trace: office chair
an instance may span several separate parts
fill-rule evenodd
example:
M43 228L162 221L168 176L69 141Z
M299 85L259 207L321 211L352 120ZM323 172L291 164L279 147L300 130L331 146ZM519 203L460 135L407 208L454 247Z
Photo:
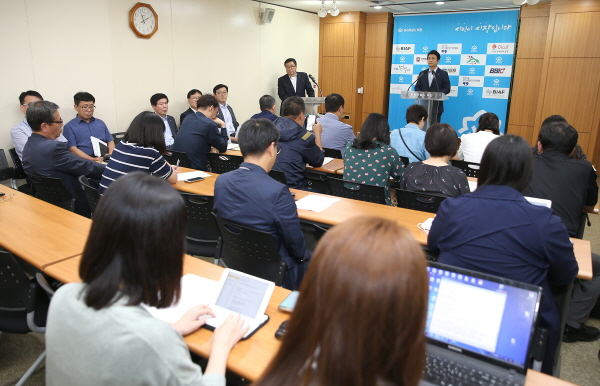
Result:
M35 176L30 176L30 179L36 191L36 197L42 200L70 211L74 212L75 204L75 200L66 189L59 178Z
M185 202L188 214L188 231L186 236L187 244L186 252L191 255L218 258L218 253L220 242L220 233L215 219L212 213L214 200L214 196L209 196L180 192Z
M92 217L94 212L95 208L99 201L101 197L97 189L90 184L86 176L82 175L79 177L79 181L84 191L87 200L91 209Z
M115 143L115 146L120 142L122 141L126 132L116 132L118 133L113 133L111 134Z
M460 169L465 173L467 177L472 177L477 178L478 176L479 169L480 165L479 163L467 162L459 160L451 160L452 166L454 166Z
M16 190L16 186L14 186L14 172L13 168L9 166L4 149L0 149L0 181L11 179L11 187Z
M441 195L409 191L400 189L396 189L396 195L398 207L415 210L432 213L436 213L441 203L446 197Z
M300 223L301 229L303 233L307 248L309 251L314 252L316 246L321 238L328 230L331 226L324 224L320 224L307 220L300 219Z
M287 268L286 263L282 261L280 257L272 235L268 233L237 224L223 219L213 213L220 231L222 243L220 250L219 259L227 267L274 282L278 286L282 286Z
M324 154L325 157L329 157L337 159L342 159L342 155L341 151L337 149L323 148Z
M327 173L306 169L305 172L305 178L307 189L314 192L332 195L331 190L329 182Z
M385 204L385 191L383 186L375 186L344 181L336 178L328 177L332 195L352 199L381 204Z
M404 156L400 156L401 161L403 164L405 168L409 163L410 163L409 158Z
M287 181L284 173L281 171L275 170L273 169L268 173L270 177L271 177L277 181L285 185L287 185Z
M18 179L26 179L27 177L23 169L22 163L14 147L8 150L14 166L13 169L13 177L11 181L11 187L18 190L23 193L33 196L35 192L32 186L28 180L24 185L17 186L16 181Z
M234 170L238 169L240 165L243 161L243 157L241 156L223 154L213 153L208 153L208 159L212 172L216 173L221 174Z
M177 161L179 160L179 166L187 168L193 168L191 162L188 157L186 153L182 152L172 151L174 150L168 150L163 156L167 162L171 165L177 165Z
M36 279L29 279L23 268L8 251L0 251L0 332L5 332L19 334L25 334L31 332L44 333L50 298L54 292L40 273L36 273ZM44 351L15 385L20 386L26 382L44 360L46 355Z

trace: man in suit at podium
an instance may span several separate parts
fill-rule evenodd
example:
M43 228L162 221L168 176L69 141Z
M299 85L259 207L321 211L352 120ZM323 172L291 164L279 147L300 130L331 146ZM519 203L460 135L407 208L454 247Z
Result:
M442 92L449 95L451 87L448 74L448 73L437 66L440 60L440 55L438 51L432 49L427 56L428 70L424 70L419 74L419 78L415 86L415 91L421 91ZM441 121L441 116L444 111L443 101L432 101L432 109L429 115L430 116L429 125Z
M306 96L314 98L315 94L306 73L296 71L297 67L296 59L288 58L284 63L286 71L286 74L278 79L278 95L282 102L287 98L293 96L305 97Z

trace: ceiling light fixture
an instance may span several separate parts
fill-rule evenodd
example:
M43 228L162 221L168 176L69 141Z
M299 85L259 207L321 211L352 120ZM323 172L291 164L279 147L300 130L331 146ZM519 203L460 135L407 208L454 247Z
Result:
M383 7L379 5L372 7L375 9L382 9Z
M319 11L318 12L318 16L322 18L326 17L328 12L324 4L324 0L323 0Z
M442 5L445 3L441 1L439 1L434 4L438 5Z
M538 0L513 0L513 3L516 5L521 6L525 4L534 5L538 3L540 1Z
M336 2L336 0L334 0L333 3L331 10L328 12L334 17L339 15L340 11L337 7Z
M322 0L322 3L320 8L318 12L318 16L322 18L326 17L328 13L332 16L334 16L334 17L339 15L340 11L337 7L336 0L333 1L331 9L328 10L325 5L325 0Z

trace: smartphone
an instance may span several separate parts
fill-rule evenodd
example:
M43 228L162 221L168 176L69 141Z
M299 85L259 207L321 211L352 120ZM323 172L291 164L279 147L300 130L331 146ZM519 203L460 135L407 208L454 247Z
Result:
M306 128L308 131L312 131L312 127L315 123L316 125L316 115L308 115L307 120L307 124Z
M294 291L286 297L283 302L279 305L279 309L286 312L292 312L294 309L299 293L298 291Z
M5 195L5 193L1 192L0 193L0 197L6 196Z
M205 179L202 177L196 177L192 178L184 180L185 182L190 183L196 182L198 181L202 181Z
M287 331L286 330L287 320L282 322L275 333L275 337L280 340L281 340Z

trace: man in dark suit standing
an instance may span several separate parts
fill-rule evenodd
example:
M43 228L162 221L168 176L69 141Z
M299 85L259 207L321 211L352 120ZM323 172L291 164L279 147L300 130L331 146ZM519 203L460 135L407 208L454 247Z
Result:
M172 150L173 143L178 131L177 127L176 122L173 116L167 115L169 99L165 94L161 93L157 93L152 96L150 100L152 108L161 118L165 125L165 133L164 131L165 143L168 150Z
M433 50L428 53L427 58L429 69L421 72L415 86L415 91L421 91L442 92L449 95L451 87L448 74L448 73L437 66L440 60L440 55L438 51ZM432 101L432 109L429 115L429 125L441 121L441 116L444 111L444 106L443 101Z
M305 97L306 96L314 98L315 94L306 73L302 72L296 72L297 64L295 58L288 58L284 63L287 74L278 79L278 95L282 102L287 98L293 96Z
M34 102L27 110L26 115L27 122L33 131L23 149L23 169L30 176L35 176L59 178L64 186L75 200L75 212L90 218L91 210L78 179L81 174L92 179L100 179L105 168L103 164L76 156L68 148L65 142L55 141L62 133L63 121L58 111L59 107L54 103L47 101Z

